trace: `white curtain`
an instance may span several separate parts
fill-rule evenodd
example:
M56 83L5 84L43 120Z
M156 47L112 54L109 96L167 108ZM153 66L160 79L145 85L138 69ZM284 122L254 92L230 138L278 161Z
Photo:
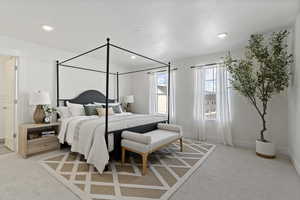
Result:
M230 100L229 87L228 74L226 68L222 65L217 66L216 77L216 119L219 137L222 143L226 145L233 145L232 141L231 126Z
M175 108L176 104L176 92L175 94L176 88L176 71L174 70L172 70L170 74L170 123L171 123L175 124L176 122L176 112Z
M157 94L157 85L156 78L157 74L155 73L150 73L149 76L149 114L155 114L157 111L157 98L156 100L157 96L156 96Z
M204 102L205 92L205 69L201 68L195 70L195 74L194 95L194 106L193 121L193 125L194 133L196 134L196 138L199 140L206 140L205 127L205 113L204 106L205 100Z

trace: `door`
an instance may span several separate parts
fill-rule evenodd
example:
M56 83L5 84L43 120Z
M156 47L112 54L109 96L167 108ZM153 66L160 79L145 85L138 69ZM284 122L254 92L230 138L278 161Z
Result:
M15 139L14 135L15 131L15 101L15 97L16 89L15 91L16 83L16 58L14 57L9 57L4 63L4 95L5 97L3 109L4 123L4 132L5 146L13 151L15 150Z
M0 81L1 81L0 90L0 106L1 104L0 111L0 143L2 143L2 139L4 142L5 133L4 135L5 131L5 127L4 124L5 126L4 118L5 120L4 113L5 115L4 111L6 108L6 104L5 102L7 101L5 97L3 88L4 82L2 74L1 73ZM0 67L2 68L2 66L0 63ZM2 73L3 71L0 72Z

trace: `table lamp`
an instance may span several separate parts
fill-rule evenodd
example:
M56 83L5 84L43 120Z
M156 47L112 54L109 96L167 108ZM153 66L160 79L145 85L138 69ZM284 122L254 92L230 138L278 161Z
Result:
M131 108L130 104L134 103L134 96L132 95L128 95L130 96L125 96L124 98L124 102L126 105L126 110L127 112L131 112Z
M51 103L50 97L48 92L43 91L39 91L31 94L30 97L29 104L32 105L36 106L36 108L33 116L34 122L38 124L43 123L46 116L46 114L43 108L44 105L50 105Z

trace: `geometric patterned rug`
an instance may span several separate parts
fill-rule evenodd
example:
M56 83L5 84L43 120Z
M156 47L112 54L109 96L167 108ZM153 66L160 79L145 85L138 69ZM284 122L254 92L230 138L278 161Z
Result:
M151 200L156 199L167 200L191 175L206 159L210 153L214 150L215 145L205 143L197 141L184 140L183 152L179 152L179 143L172 144L156 152L152 153L149 157L148 170L145 176L141 176L141 159L139 155L133 154L126 154L127 161L124 165L117 161L110 161L108 170L101 174L92 166L86 163L82 156L78 154L69 152L56 155L42 159L41 163L49 173L58 179L62 183L83 200L106 200L110 199L119 200Z

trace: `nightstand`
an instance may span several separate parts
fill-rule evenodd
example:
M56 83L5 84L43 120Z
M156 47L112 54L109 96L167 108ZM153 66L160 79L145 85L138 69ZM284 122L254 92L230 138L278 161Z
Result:
M59 123L52 123L48 124L23 124L19 126L19 138L18 140L19 148L18 150L20 155L21 155L25 158L27 158L27 156L47 151L54 150L58 150L60 147L60 145L57 137L59 129Z

